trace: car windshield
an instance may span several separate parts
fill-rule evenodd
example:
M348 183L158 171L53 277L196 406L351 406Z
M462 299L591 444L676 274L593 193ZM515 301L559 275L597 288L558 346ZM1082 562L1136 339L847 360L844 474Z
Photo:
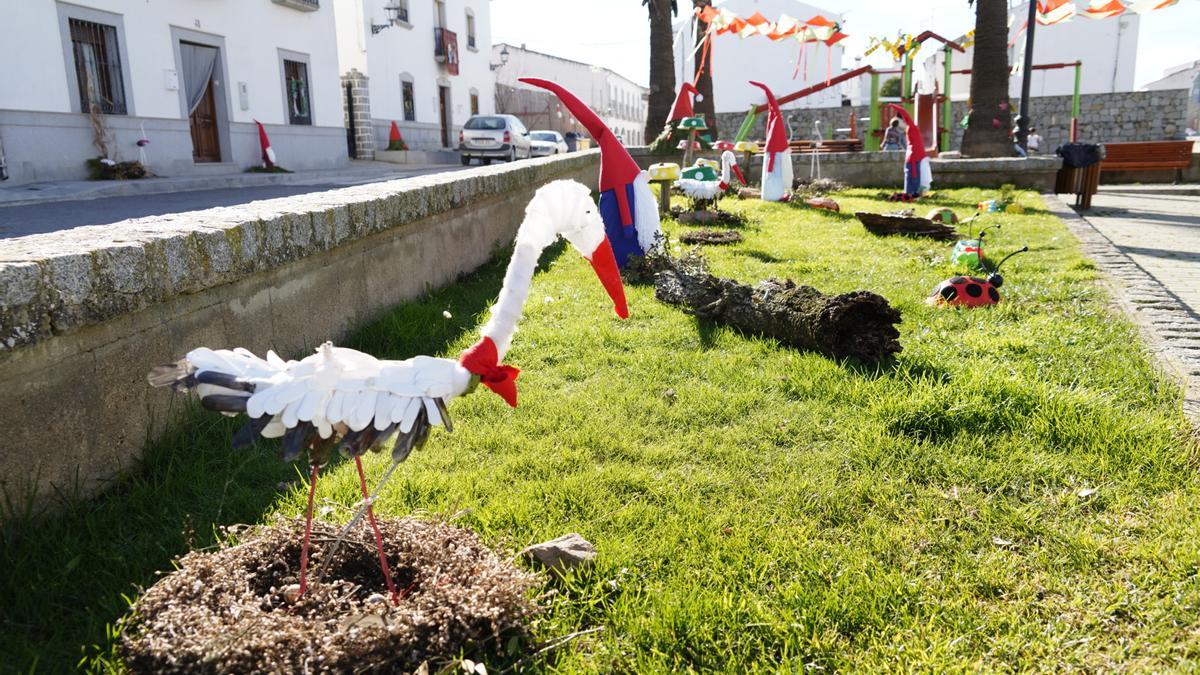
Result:
M531 139L538 141L557 142L556 135L552 132L544 132L536 131L531 133Z
M465 126L466 129L475 130L503 130L506 126L506 120L501 117L475 117L468 120Z

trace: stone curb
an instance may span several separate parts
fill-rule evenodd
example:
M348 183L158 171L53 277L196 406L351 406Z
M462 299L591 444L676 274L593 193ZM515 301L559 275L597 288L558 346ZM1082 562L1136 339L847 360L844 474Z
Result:
M598 149L570 155L394 180L199 211L133 219L109 225L80 227L65 231L0 240L0 361L17 349L50 337L137 311L170 298L230 283L392 228L561 176L574 168L598 162Z
M1169 374L1184 387L1183 411L1193 426L1200 426L1200 317L1173 293L1116 246L1113 242L1086 219L1064 203L1056 194L1042 194L1048 210L1061 219L1080 242L1084 252L1106 275L1114 300L1140 330L1150 351Z

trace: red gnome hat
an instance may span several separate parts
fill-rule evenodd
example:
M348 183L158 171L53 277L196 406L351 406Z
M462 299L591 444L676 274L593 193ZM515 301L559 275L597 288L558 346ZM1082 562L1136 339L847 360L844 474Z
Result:
M626 149L611 132L598 115L570 91L554 82L539 78L519 78L519 81L553 92L596 141L601 151L601 165L599 177L599 192L614 190L622 225L628 227L633 225L633 216L625 187L634 182L641 170Z
M680 119L693 116L692 97L698 95L698 92L691 83L684 82L681 86L667 120L669 122L673 122Z
M902 117L906 126L906 138L908 146L906 153L906 162L919 161L926 158L927 154L923 137L918 127L905 108L897 104L889 103L888 107L901 117Z
M768 118L766 128L766 150L768 161L767 171L773 171L776 153L788 150L788 139L787 128L782 116L778 103L772 91L764 84L754 81L749 81L749 83L760 88L766 93L768 109Z
M261 157L265 168L270 169L275 167L276 157L263 124L256 119L253 120L257 126L261 152Z

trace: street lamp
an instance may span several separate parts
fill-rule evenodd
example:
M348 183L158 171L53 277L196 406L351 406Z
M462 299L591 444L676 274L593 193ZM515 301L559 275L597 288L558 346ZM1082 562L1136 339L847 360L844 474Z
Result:
M396 23L407 22L407 9L401 4L401 0L392 0L383 7L388 16L388 23L384 24L374 24L372 20L370 28L373 35L378 33L385 29L395 25Z
M1030 108L1030 99L1033 64L1034 34L1037 21L1037 0L1030 0L1029 4L1027 22L1020 105L1016 138L1016 143L1022 150L1027 152L1031 113Z
M499 54L500 60L499 64L490 63L489 66L492 71L494 71L507 64L510 57L510 53L507 49L507 45L503 45Z

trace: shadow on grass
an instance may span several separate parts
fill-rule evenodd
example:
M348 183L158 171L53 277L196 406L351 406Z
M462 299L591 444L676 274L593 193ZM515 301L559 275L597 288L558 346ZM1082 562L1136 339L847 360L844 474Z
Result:
M89 670L107 670L116 663L117 623L141 588L149 585L182 554L218 544L223 526L264 521L281 495L281 482L289 489L305 489L299 465L285 465L276 458L276 443L265 442L244 451L230 451L230 438L242 421L213 415L180 397L176 400L189 407L182 422L173 425L162 438L148 445L141 465L120 479L100 497L71 504L51 514L13 519L0 525L0 603L6 620L0 636L0 672L68 672L80 665ZM384 358L401 358L420 353L441 354L476 326L475 317L483 313L497 296L510 249L503 249L483 267L440 290L403 305L355 333L343 343ZM542 257L541 269L564 251L561 244ZM453 319L445 319L442 311L450 311Z

